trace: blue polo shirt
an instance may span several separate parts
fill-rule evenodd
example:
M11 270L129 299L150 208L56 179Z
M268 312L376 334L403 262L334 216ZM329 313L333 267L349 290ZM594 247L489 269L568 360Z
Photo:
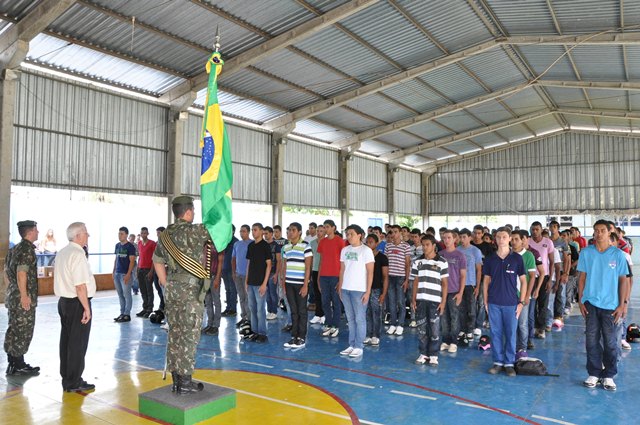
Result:
M488 304L492 304L506 306L513 306L517 305L519 301L518 288L518 278L526 274L523 259L520 254L511 251L503 260L495 253L484 259L483 274L492 278L488 288Z
M599 308L609 310L615 310L619 304L618 291L619 281L619 277L629 273L628 264L624 253L616 247L612 246L603 252L599 252L593 244L581 250L577 268L578 271L586 273L586 280L581 303L588 302L592 305Z

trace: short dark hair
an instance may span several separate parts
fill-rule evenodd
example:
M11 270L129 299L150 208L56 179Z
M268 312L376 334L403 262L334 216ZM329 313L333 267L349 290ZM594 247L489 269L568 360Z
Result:
M376 231L376 230L380 232L381 233L383 233L383 231L381 227L379 226L375 226L371 229L374 231Z
M425 241L426 240L431 241L432 244L436 245L437 243L435 236L434 236L430 234L426 234L421 237L421 241Z
M484 234L484 227L482 225L478 224L473 227L473 229L474 231L479 230L483 231Z
M329 225L335 228L337 227L334 221L330 219L326 219L323 224L325 225Z
M440 229L439 227L439 232L443 232L447 230L447 228L445 227L441 227Z
M532 228L536 226L538 226L542 228L542 224L538 221L534 221L531 225L530 227Z
M277 230L278 230L282 231L282 227L279 225L277 224L273 226L274 231Z
M141 233L143 231L147 231L148 233L148 228L146 227L141 227Z
M560 225L558 221L554 220L553 220L549 222L549 226L551 226L555 225L559 227L560 227Z
M407 230L405 231L410 232L411 229L407 226L403 226L402 225L401 230Z
M308 226L315 228L317 228L317 223L313 222L312 222L308 224L310 225Z
M260 230L264 230L264 225L263 227L262 223L257 222L252 225L252 229L253 227L257 227Z
M619 237L616 232L610 232L610 238L611 242L617 242L619 241Z
M36 227L37 226L19 226L18 228L18 232L21 238L25 238L28 232L32 229Z
M370 234L368 234L366 238L368 239L370 238L374 240L374 242L378 243L379 241L378 236L372 233Z
M522 238L529 238L530 236L528 231L524 229L520 229L519 232Z
M607 227L608 229L609 225L609 221L602 219L598 219L593 225L594 230L596 226L599 225L603 225Z
M159 226L161 227L157 227L156 230L158 232L162 232L166 230L167 229L163 226Z
M472 235L471 231L467 228L463 228L459 233L461 235L466 235L470 237Z
M399 231L403 230L402 229L400 225L394 224L390 226L390 228L395 229L397 229Z
M250 226L246 224L242 224L244 225L241 225L241 230L244 229L248 230L246 231L248 232L252 231L251 230Z
M431 226L430 226L426 229L425 233L435 234L435 228Z
M125 232L128 236L129 232L129 231L127 227L123 226L119 228L119 232Z
M415 234L420 235L421 233L420 229L416 228L415 228L413 229L412 229L410 233L413 234Z
M292 222L289 226L289 228L295 227L300 233L302 231L302 227L300 223L296 222Z
M511 234L511 230L504 226L501 227L499 227L496 231L496 235L499 232L506 232L507 234Z
M273 228L269 226L265 226L264 229L264 231L271 233L273 233Z
M358 225L354 224L350 225L345 228L345 234L347 230L352 230L355 232L360 235L364 235L365 233L363 229Z

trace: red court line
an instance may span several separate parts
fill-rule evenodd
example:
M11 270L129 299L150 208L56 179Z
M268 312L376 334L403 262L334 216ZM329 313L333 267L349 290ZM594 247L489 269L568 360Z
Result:
M360 374L385 380L417 388L451 398L462 401L499 413L506 415L532 425L542 425L538 422L536 422L529 419L504 410L456 395L432 388L427 387L417 384L375 374L369 372L351 369L344 367L313 361L275 356L255 353L241 353L244 355L254 356L286 361L292 361L317 365L321 366Z

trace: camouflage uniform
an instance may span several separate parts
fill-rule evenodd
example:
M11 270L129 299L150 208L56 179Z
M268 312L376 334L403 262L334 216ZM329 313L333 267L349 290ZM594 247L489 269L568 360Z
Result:
M7 354L16 357L23 356L28 350L33 334L35 322L35 312L37 304L38 287L37 266L35 247L29 240L23 239L20 243L10 250L5 261L5 271L9 281L6 294L5 305L8 310L8 328L5 336L4 349ZM22 308L17 276L19 270L27 273L27 293L31 300L31 307L27 312Z
M200 330L203 318L203 303L198 297L203 284L203 280L191 274L183 268L173 259L164 246L160 239L153 256L153 263L164 263L168 265L166 284L164 292L165 300L165 312L169 326L167 349L167 370L182 375L192 375L194 369L196 349L200 339ZM210 239L209 233L203 224L193 224L178 218L175 223L168 226L166 231L178 249L189 257L204 265L203 256L205 243Z

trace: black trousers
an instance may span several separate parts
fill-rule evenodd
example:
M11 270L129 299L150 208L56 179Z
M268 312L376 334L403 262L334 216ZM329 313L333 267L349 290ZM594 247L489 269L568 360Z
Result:
M324 313L322 305L322 298L319 287L319 271L312 271L311 274L312 281L315 298L315 316L324 317Z
M548 274L543 280L536 303L535 312L535 327L539 330L545 330L548 307L549 293L546 288L550 278Z
M303 285L291 284L285 283L287 300L291 309L291 317L292 323L291 336L295 338L306 338L307 330L307 320L308 316L307 307L307 296L303 297L299 293Z
M153 279L149 280L147 277L151 269L138 268L138 279L140 291L142 296L143 304L143 310L149 312L153 311L154 302L153 283Z
M62 379L62 385L64 389L77 387L81 382L85 364L85 359L91 327L91 320L86 324L81 323L84 309L78 298L68 298L60 297L58 304L58 310L61 321L61 331L59 351L60 355L60 372ZM91 299L89 299L89 304L91 307Z

